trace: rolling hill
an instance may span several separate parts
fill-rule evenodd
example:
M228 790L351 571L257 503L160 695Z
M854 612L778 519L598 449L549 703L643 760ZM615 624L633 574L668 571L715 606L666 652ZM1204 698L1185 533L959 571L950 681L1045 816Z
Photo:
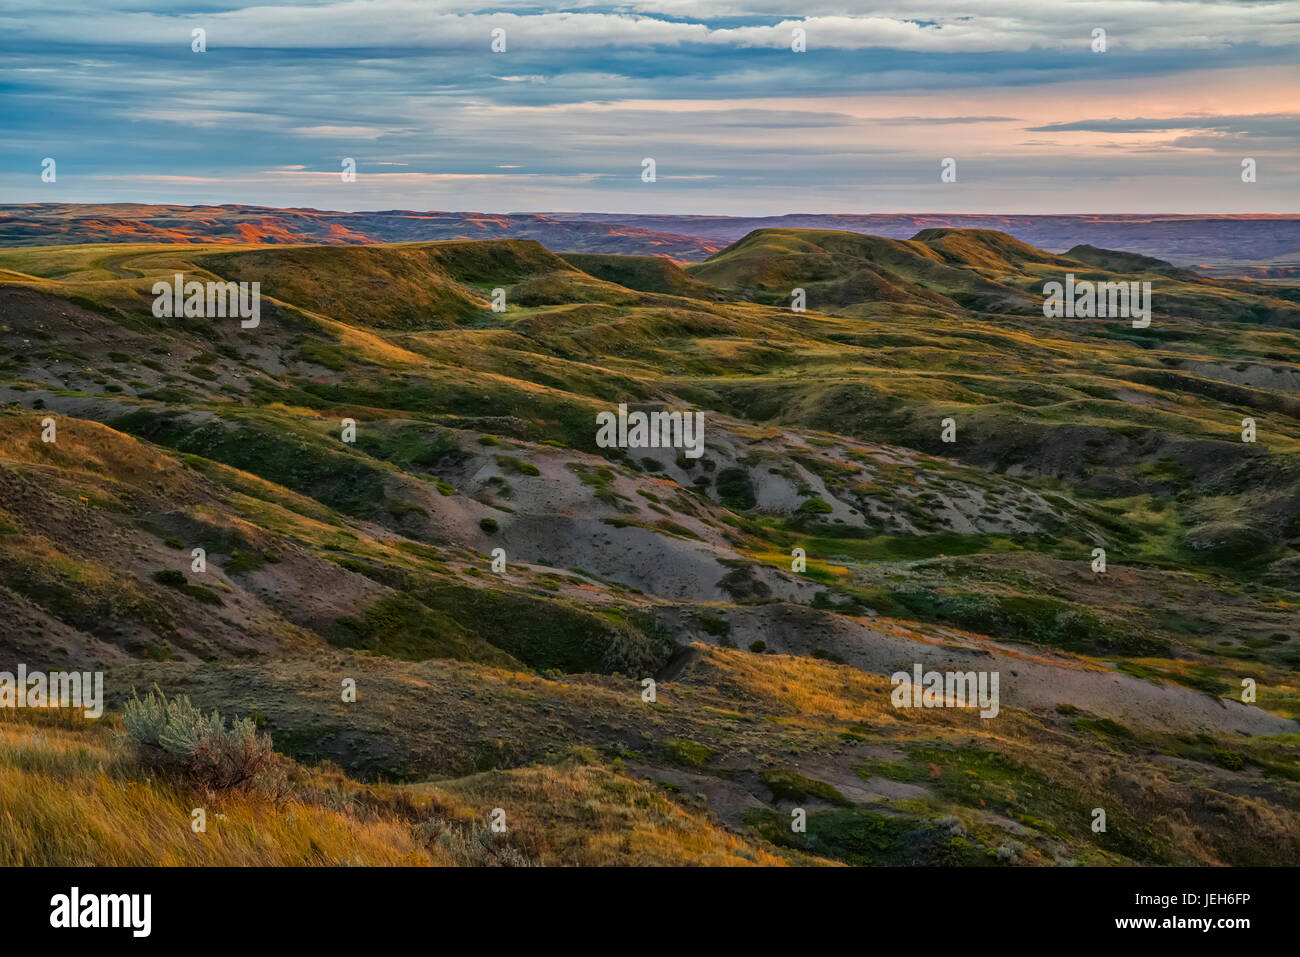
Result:
M187 786L114 761L104 724L0 714L0 806L20 801L52 833L94 832L94 841L37 845L0 827L0 860L63 863L390 863L1004 865L1250 864L1300 858L1300 288L1207 278L1150 256L1080 244L1054 254L992 229L925 228L904 240L826 229L761 228L685 267L628 237L629 255L550 248L525 236L395 242L200 241L177 213L183 241L15 246L0 250L0 595L6 658L45 668L104 669L114 728L134 691L189 695L199 707L255 718L283 761L277 789L219 796L230 822L270 821L284 800L306 810L322 838L308 850L293 820L206 858L144 825L140 808L187 808ZM1043 283L1064 277L1152 284L1150 327L1115 318L1044 318ZM1000 712L893 706L891 675L914 668L1000 674ZM261 320L155 316L153 287L178 273L203 282L260 283ZM602 447L595 421L621 403L636 411L702 411L705 449ZM139 806L112 805L131 847L89 823L115 792L107 780L140 792ZM493 808L513 821L508 839L484 835ZM793 808L809 812L806 834L789 829ZM40 761L20 746L42 728ZM806 290L806 312L789 308L795 287Z
M179 206L126 203L98 204L33 203L0 206L0 248L11 246L108 243L247 244L279 245L310 244L342 245L452 239L528 239L541 241L554 250L590 253L637 252L688 260L701 259L726 244L628 226L565 221L535 214L497 214L466 212L389 210L365 212L273 208L241 205Z

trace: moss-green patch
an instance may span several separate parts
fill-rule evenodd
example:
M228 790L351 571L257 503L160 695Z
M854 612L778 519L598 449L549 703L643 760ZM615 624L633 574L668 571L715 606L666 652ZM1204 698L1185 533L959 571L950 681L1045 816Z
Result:
M673 763L695 768L703 768L711 761L716 754L714 749L701 743L686 738L667 738L659 741L659 747L665 759Z
M977 593L958 590L894 590L891 599L909 612L928 620L949 621L967 629L992 636L1090 654L1160 655L1169 653L1169 644L1164 639L1144 632L1131 621L1123 621L1070 602L1036 595Z
M791 769L775 768L766 768L760 774L760 780L770 790L774 800L787 801L799 801L811 796L844 807L851 807L853 802L849 801L842 793L831 785L805 776Z
M512 456L502 455L496 455L496 461L499 467L508 474L514 474L534 477L540 475L540 471L537 466Z
M433 658L454 658L509 666L513 659L446 615L421 603L408 595L397 594L382 598L367 608L361 616L346 616L336 619L327 630L326 637L331 643L340 647L369 650L373 653L408 660L423 660Z
M625 673L637 678L656 672L671 656L676 647L670 635L647 614L617 610L596 613L559 598L544 597L508 590L487 588L411 578L402 586L426 605L467 626L488 642L538 670L555 669L570 673Z
M909 817L887 815L861 808L837 809L807 813L805 833L794 832L790 815L767 809L753 809L746 813L745 822L773 844L831 858L854 866L971 866L992 864L995 860L988 850L969 838L941 824Z

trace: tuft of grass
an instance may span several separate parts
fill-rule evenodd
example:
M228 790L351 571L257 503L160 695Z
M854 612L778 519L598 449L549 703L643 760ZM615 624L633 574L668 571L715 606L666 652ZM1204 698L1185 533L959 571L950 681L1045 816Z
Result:
M659 741L659 747L665 758L673 763L696 768L701 768L707 765L717 753L713 748L695 741L683 738L667 738Z

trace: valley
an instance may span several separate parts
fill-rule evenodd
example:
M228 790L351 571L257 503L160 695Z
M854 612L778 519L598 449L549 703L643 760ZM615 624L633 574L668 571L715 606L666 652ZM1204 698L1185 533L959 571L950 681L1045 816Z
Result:
M100 722L7 710L0 718L0 807L24 807L29 830L92 836L40 845L0 831L4 863L247 863L975 865L1274 864L1300 859L1300 287L1210 276L1146 255L1079 243L1053 254L997 230L926 226L907 239L820 228L760 228L717 248L611 251L557 252L527 237L323 244L240 240L10 246L0 250L0 603L5 660L45 670L104 671L109 714ZM208 795L230 822L223 842L188 842L189 792L118 763L111 737L129 700L154 688L257 723L283 762L277 788ZM154 313L153 285L180 275L198 282L259 284L259 322ZM1149 325L1112 317L1043 315L1044 286L1077 281L1150 284ZM892 674L992 672L998 708L894 707ZM609 441L624 413L687 432L687 443ZM121 781L172 823L159 829L111 797ZM487 829L492 810L504 809L508 832Z

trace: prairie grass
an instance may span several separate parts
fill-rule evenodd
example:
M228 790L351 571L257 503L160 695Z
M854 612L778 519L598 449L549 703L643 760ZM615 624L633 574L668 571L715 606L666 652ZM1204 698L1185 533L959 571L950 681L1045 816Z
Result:
M719 866L773 865L787 864L787 859L709 820L707 812L689 810L666 797L660 789L604 768L571 761L558 765L489 772L451 782L412 786L413 791L452 800L461 815L486 814L498 806L506 811L506 823L522 853L542 864L662 866L666 865L696 865Z
M144 772L116 742L110 722L91 723L59 713L23 712L0 717L0 866L476 866L497 864L660 865L710 865L783 864L787 859L715 823L706 812L688 810L645 783L608 769L570 760L556 765L482 774L450 782L406 786L360 785L330 767L309 770L293 766L288 796L253 790L200 794ZM495 807L506 809L507 832L495 835L488 824ZM190 829L195 808L206 812L206 832Z
M33 723L24 717L0 721L0 866L334 865L339 864L403 865L437 863L414 837L408 824L399 820L365 819L358 814L297 801L281 802L259 792L195 795L136 769L114 746L111 730L104 724L76 729ZM205 834L191 831L192 811L203 807L208 818Z

